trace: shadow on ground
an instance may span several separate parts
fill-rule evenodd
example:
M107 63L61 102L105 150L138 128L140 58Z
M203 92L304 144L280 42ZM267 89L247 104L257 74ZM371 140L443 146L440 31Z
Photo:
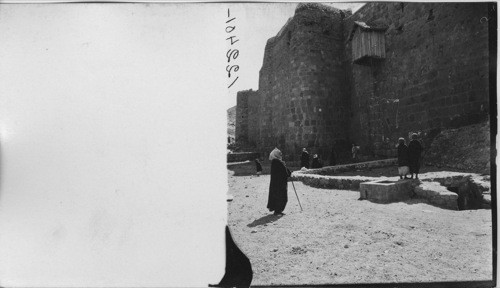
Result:
M281 218L281 216L277 216L273 214L269 214L271 215L267 215L260 218L247 225L247 227L251 227L249 228L255 227L261 225L268 224L276 221Z

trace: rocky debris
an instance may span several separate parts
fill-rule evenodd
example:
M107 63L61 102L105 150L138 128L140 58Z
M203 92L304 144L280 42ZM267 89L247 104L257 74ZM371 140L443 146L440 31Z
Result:
M490 128L489 121L485 123L466 126L456 129L452 129L441 131L433 140L429 149L425 151L424 164L447 168L446 167L479 173L490 174L490 161L491 157L490 150Z
M479 209L483 207L483 198L482 193L476 184L469 178L465 178L458 186L458 206L459 210L474 209Z
M296 246L297 247L292 247L291 251L290 253L295 255L298 254L302 254L307 253L307 250L303 249L302 247Z
M404 244L404 242L400 241L396 241L394 242L396 245L403 246Z

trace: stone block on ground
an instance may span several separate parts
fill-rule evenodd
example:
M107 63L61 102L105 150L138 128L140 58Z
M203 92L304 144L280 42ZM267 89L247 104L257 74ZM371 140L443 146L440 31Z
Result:
M380 180L362 183L360 185L360 198L369 200L374 202L385 203L393 202L398 201L403 201L408 199L412 197L413 193L413 189L410 180L401 180L397 181L384 179L385 180Z

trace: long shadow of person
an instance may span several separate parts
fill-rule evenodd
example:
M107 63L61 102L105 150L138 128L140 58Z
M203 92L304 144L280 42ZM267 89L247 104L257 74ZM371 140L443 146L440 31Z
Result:
M278 220L278 219L282 217L273 214L269 214L271 215L267 215L260 218L247 225L247 227L254 227L274 222Z

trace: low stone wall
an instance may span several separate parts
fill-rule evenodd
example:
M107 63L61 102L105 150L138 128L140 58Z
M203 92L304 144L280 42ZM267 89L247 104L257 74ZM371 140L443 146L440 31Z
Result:
M384 178L376 177L354 176L330 176L332 174L363 169L369 169L397 165L397 158L388 159L350 164L324 167L319 169L310 169L292 172L292 180L301 181L305 184L314 187L331 189L352 190L359 190L360 183L379 180Z
M446 186L442 186L439 182L422 182L420 185L415 187L414 190L415 194L419 197L424 198L431 204L441 207L449 209L458 210L458 194L447 190Z
M489 179L482 175L471 173L452 172L448 171L431 172L420 174L420 180L410 180L413 191L416 196L427 200L429 204L448 209L459 210L470 209L484 208L490 208L490 184ZM291 178L296 181L300 181L309 186L320 188L359 191L361 183L375 181L397 181L400 177L377 177L355 176L331 176L331 174L347 171L351 171L361 169L366 169L396 165L396 159L386 159L388 160L375 161L346 165L341 165L293 172ZM448 187L458 191L456 192L448 191ZM468 199L464 203L464 197Z
M483 180L484 176L474 173L450 172L434 172L426 174L424 179L427 181L434 181L438 182L442 185L448 187L458 187L465 178L468 178L477 185L478 189L483 192L489 192L491 189L491 182Z
M297 171L292 173L292 180L301 181L305 184L312 187L332 189L349 190L359 190L360 183L378 180L381 178L370 177L356 176L326 176L311 174L304 174Z
M235 162L241 162L249 160L252 161L258 158L259 158L260 154L256 152L241 152L239 153L228 153L227 156L227 161L228 163Z
M397 158L392 158L388 159L380 160L366 162L362 162L350 164L339 165L333 166L329 166L317 169L309 169L304 171L300 171L300 173L305 174L328 175L350 171L372 169L377 168L397 165Z

